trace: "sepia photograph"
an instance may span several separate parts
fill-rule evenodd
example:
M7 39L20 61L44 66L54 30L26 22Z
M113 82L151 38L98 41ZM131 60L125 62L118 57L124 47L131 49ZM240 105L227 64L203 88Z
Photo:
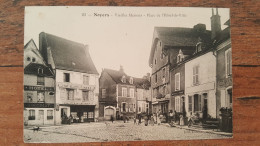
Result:
M182 140L205 139L225 139L233 137L233 121L232 98L233 91L232 68L232 52L230 30L230 8L178 7L145 7L77 6L25 6L24 21L24 80L23 99L24 105L23 114L24 134L24 143L59 143L129 141Z

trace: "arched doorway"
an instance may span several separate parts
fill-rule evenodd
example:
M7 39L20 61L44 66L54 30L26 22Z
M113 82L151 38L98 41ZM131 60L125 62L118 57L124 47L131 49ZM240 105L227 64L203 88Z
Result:
M110 120L112 115L114 118L115 116L116 111L115 107L109 106L108 106L104 108L104 119L106 120Z

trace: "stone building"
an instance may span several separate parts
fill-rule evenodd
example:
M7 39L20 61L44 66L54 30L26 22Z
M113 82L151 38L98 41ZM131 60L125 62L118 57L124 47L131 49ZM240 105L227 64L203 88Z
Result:
M121 119L125 116L130 117L135 117L136 113L137 105L140 104L140 111L146 110L147 105L145 104L145 109L143 106L143 101L144 99L147 104L146 100L150 99L149 98L149 86L149 81L146 79L135 78L131 76L128 76L124 71L122 66L121 65L120 70L104 69L103 70L99 79L100 91L99 101L100 105L99 115L101 120L110 120L111 116L116 117L116 119ZM137 95L139 98L139 102L137 102ZM149 109L149 105L148 103L148 107Z
M48 66L45 63L35 44L33 40L31 40L24 46L24 97L23 95L24 103L24 125L54 125L54 105L55 101L54 90L54 75L52 69Z
M91 122L95 121L98 117L98 108L99 110L98 101L99 88L98 79L98 73L89 53L89 49L88 46L46 33L42 32L39 39L39 50L47 64L50 64L54 72L55 82L55 124L66 123L65 118L71 115L74 122Z

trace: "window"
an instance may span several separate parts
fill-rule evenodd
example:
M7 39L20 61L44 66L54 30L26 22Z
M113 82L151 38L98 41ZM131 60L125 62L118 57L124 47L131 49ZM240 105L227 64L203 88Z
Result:
M64 73L64 82L70 82L70 74L68 73Z
M166 69L164 68L163 67L162 74L162 78L165 78L166 73Z
M134 96L134 89L131 88L130 91L130 97L133 98Z
M94 112L88 112L88 118L94 118Z
M53 118L53 110L47 110L47 120L52 120Z
M197 111L201 111L202 107L201 106L201 95L195 94L194 97L194 111L196 112Z
M157 60L155 58L154 62L155 66L157 64Z
M128 110L129 108L129 112L135 111L133 109L133 104L129 103L128 106L129 104Z
M125 112L126 112L126 103L122 103L122 111Z
M192 112L192 96L188 96L188 106L189 112Z
M227 98L228 102L226 103L228 103L227 107L232 107L232 89L228 89L227 92Z
M88 113L87 112L83 112L83 116L82 114L83 119L87 119L88 117Z
M29 57L27 57L27 61L31 61L31 58Z
M42 68L38 68L38 74L43 74L43 69Z
M44 102L44 91L37 91L37 102Z
M125 83L126 83L126 77L124 76L122 76L122 82Z
M36 60L33 56L32 61L33 62L37 61Z
M199 66L194 66L193 69L193 85L195 85L199 84Z
M74 90L72 89L66 89L67 99L69 100L73 100L74 98Z
M161 59L165 58L164 57L163 51L161 54Z
M226 66L226 75L227 77L231 75L232 73L232 61L231 63L232 59L231 54L231 49L229 49L225 52Z
M127 88L122 88L122 97L127 97Z
M130 84L133 84L133 78L131 76L130 80Z
M84 101L88 101L89 99L88 93L90 92L86 91L82 91L82 97Z
M61 117L67 116L67 108L61 108Z
M31 93L27 93L27 102L32 102L32 98L33 94Z
M176 73L175 76L175 91L181 90L180 89L180 73Z
M83 75L83 84L85 85L89 85L89 76L85 75Z
M29 115L28 120L35 120L35 110L29 110Z
M175 98L175 110L176 112L180 112L180 97L178 96L176 97Z
M44 77L37 76L37 85L44 85Z
M101 93L102 91L102 98L106 98L106 89L102 89Z
M202 52L202 43L200 41L198 44L197 42L196 49L196 53L200 52L201 50Z

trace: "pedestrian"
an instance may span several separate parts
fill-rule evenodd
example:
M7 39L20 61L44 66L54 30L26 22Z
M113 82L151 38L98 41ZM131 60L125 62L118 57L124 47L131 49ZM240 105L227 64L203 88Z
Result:
M157 124L160 125L161 123L161 118L162 120L161 114L159 109L159 112L157 114Z
M174 115L172 110L170 110L169 117L169 123L171 123L173 119L173 117Z
M142 124L141 123L141 115L139 115L138 118L139 120L138 125Z
M134 116L134 126L136 123L136 118Z
M154 125L154 116L152 114L151 117L150 123L153 127Z
M111 115L111 121L113 124L114 119L113 115Z
M145 114L144 121L145 126L148 126L148 116L146 115Z

